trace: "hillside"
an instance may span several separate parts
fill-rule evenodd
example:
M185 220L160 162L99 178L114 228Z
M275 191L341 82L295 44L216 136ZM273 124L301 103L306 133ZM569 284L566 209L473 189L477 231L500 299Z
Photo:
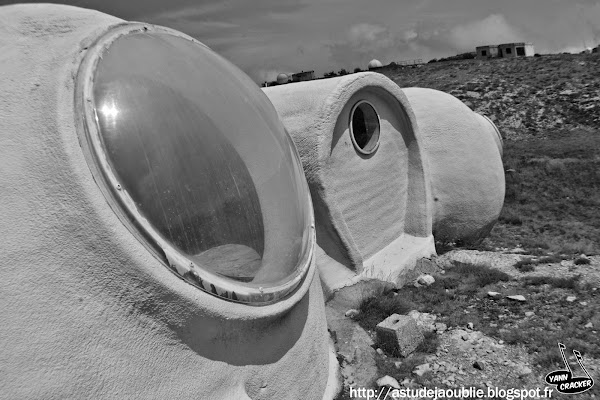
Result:
M425 87L445 91L464 101L472 109L491 118L501 131L505 139L519 139L543 136L558 130L577 128L588 128L596 130L600 127L600 54L582 55L568 55L564 54L515 59L467 60L430 63L417 68L407 67L384 68L380 71L388 76L401 87Z
M534 254L600 254L600 55L566 55L562 54L522 59L468 60L432 63L416 68L408 67L379 70L402 87L428 87L448 92L459 98L475 111L488 116L496 123L504 138L504 161L506 173L506 190L505 205L499 220L489 237L475 249L488 250L522 247Z

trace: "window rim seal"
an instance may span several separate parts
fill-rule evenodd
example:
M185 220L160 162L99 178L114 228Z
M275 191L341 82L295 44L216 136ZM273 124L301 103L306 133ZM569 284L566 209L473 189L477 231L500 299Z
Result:
M356 102L352 107L349 116L349 132L353 146L360 153L367 156L375 153L378 149L380 144L381 130L381 122L379 114L376 108L372 103L365 99L361 99ZM377 139L376 143L372 149L368 151L366 151L359 146L356 142L353 130L353 123L352 123L355 110L362 104L366 104L370 106L374 111L377 118L377 122L378 126L376 134L377 134Z

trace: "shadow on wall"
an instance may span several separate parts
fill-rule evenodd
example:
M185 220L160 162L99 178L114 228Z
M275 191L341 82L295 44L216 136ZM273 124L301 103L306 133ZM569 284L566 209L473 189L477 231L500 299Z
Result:
M202 358L226 363L233 366L260 365L266 365L273 364L285 357L296 344L300 338L307 323L310 303L323 301L321 295L311 301L309 292L286 313L278 318L268 317L236 320L199 314L189 315L178 323L172 320L169 324L169 329L177 335L179 341L187 346ZM156 306L152 304L144 306L153 311L146 313L151 318L157 318ZM163 298L160 303L166 303L176 300L175 298L167 299ZM326 348L322 348L318 351L326 351Z

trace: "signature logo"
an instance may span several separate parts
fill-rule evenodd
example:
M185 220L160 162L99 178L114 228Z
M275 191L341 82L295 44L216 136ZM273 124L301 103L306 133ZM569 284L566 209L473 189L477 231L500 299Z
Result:
M573 377L573 373L564 353L566 347L563 343L558 343L559 348L562 356L563 361L567 369L565 370L556 370L546 375L545 380L549 385L555 385L558 392L565 394L575 394L582 393L592 388L594 384L594 382L583 364L583 360L579 351L573 350L575 356L579 365L584 372L586 376Z

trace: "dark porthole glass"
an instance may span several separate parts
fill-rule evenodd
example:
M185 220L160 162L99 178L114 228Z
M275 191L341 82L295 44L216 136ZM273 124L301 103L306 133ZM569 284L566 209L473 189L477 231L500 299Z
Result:
M307 188L299 158L274 109L254 82L230 63L207 48L187 39L161 32L137 32L119 37L105 49L93 75L93 100L99 135L111 172L135 204L136 211L146 219L160 236L200 268L249 286L261 288L283 284L298 272L309 245L310 213Z
M354 106L351 112L350 121L350 132L353 144L358 151L364 154L371 154L376 150L379 144L380 127L378 114L377 113L372 105L365 101L361 101Z

